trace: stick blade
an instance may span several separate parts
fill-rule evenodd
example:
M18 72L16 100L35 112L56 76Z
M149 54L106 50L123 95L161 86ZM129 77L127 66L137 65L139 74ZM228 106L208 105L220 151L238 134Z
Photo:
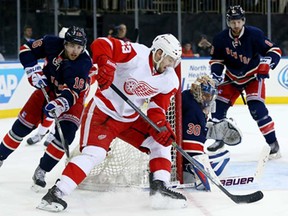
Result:
M251 203L256 202L260 200L264 197L264 193L263 195L262 191L257 191L251 194L243 195L232 195L231 198L234 202L238 204L243 203Z

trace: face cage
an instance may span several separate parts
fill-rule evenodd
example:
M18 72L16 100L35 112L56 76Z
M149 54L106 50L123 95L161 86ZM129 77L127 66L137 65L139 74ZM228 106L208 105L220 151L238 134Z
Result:
M209 84L203 84L202 82L201 86L201 90L202 94L201 93L202 99L202 107L205 108L210 106L215 100L217 96L217 90L212 86L208 83Z

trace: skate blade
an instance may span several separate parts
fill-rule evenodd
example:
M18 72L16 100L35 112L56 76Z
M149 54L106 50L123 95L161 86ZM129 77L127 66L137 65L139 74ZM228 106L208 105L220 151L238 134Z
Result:
M47 200L42 200L41 203L35 208L42 210L52 212L60 212L64 210L64 208L61 204L53 202L51 202L51 204L46 201Z
M150 197L150 204L151 208L156 209L175 209L186 208L187 206L187 201L183 199L173 199L169 197L165 197L163 196L159 193L156 194Z
M273 160L278 159L282 157L281 153L278 151L277 153L271 154L270 154L268 158L269 160Z

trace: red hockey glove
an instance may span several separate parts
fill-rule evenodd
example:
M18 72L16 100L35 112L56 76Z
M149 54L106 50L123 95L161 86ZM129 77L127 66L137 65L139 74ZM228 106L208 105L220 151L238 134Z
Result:
M97 61L98 67L98 74L96 75L96 79L101 90L104 90L108 88L112 83L114 79L114 75L116 68L116 64L106 56L103 55L98 58L98 63Z
M172 144L172 143L176 138L176 137L170 125L166 120L165 122L161 122L157 124L160 128L161 132L158 132L153 128L150 129L150 134L154 139L156 141L162 145L164 146L168 146Z
M43 87L47 86L47 79L45 75L43 74L41 66L38 64L37 64L32 67L26 67L25 69L26 75L27 73L29 83L33 86L39 89Z
M257 78L258 80L261 79L269 78L269 74L270 66L272 59L272 58L268 56L269 57L262 57L264 58L260 59L260 63L258 67L257 74Z
M70 108L69 104L66 98L62 97L60 97L56 99L49 102L45 107L44 112L47 117L53 118L58 117L64 112L68 111Z

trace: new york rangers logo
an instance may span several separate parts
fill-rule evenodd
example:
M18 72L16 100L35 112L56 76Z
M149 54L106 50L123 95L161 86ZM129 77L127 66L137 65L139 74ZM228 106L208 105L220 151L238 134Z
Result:
M136 95L140 97L146 97L154 95L156 92L157 94L157 90L158 89L154 88L147 83L143 81L139 81L139 83L137 80L130 78L124 84L124 91L129 95Z
M282 68L278 75L278 81L282 87L285 87L283 88L288 89L288 66L284 66L286 67Z

